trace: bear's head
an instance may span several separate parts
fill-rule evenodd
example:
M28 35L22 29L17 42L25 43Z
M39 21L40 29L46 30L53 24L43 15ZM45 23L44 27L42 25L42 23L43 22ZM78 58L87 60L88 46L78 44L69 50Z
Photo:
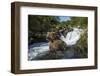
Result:
M57 33L55 32L47 32L47 34L46 38L48 41L52 41L58 39Z

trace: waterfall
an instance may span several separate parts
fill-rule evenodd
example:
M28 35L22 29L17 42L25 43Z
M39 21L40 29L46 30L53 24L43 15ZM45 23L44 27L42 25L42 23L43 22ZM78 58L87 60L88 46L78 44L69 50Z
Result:
M66 37L64 37L61 33L61 35L60 39L65 42L68 46L75 45L80 38L81 34L83 31L83 29L75 28L73 28L73 30L67 33Z

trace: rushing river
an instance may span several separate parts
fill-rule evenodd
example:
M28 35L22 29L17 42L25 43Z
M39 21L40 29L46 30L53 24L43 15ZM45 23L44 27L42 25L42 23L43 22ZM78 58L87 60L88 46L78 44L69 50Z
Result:
M74 46L80 38L80 36L83 31L82 29L74 28L73 27L73 31L68 32L65 38L62 34L60 39L66 43L69 47L67 51L66 51L62 57L62 59L67 59L71 58L69 59L74 58L80 58L80 57L79 53L74 50ZM35 43L29 46L28 56L28 60L31 60L29 61L34 60L41 60L39 59L43 60L41 58L43 57L44 60L45 57L45 60L49 58L46 58L46 54L47 56L49 52L49 46L48 42L38 42L40 43Z
M39 42L41 43L36 43L30 46L29 48L28 55L28 59L31 60L36 59L34 58L40 57L46 54L47 52L48 54L49 48L49 44L46 42Z

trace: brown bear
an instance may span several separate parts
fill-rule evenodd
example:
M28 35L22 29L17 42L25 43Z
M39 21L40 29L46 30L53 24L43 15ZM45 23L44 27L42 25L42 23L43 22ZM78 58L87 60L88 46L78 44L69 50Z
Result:
M60 55L65 51L67 46L58 36L56 32L48 32L46 38L49 42L49 48L51 53L57 55L58 52Z

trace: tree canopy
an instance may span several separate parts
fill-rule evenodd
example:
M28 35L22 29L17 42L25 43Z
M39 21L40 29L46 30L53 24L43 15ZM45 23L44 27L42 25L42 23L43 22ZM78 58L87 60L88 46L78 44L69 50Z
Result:
M39 16L33 15L29 15L28 19L29 17L28 21L29 19L29 25L28 23L29 27L29 30L35 32L45 32L51 30L49 29L54 27L53 26L58 24L59 22L59 17L55 16Z

